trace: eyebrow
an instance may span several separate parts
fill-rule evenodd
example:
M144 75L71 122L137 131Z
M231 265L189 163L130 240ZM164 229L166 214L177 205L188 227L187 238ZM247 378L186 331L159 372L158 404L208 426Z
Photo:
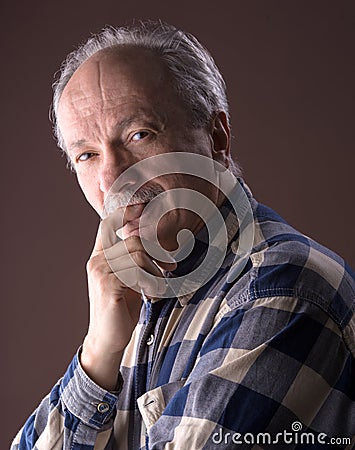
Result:
M68 151L74 150L74 148L80 148L88 144L88 141L84 140L85 139L81 139L72 143L68 146Z
M116 124L114 127L116 134L118 130L121 130L129 126L136 121L143 119L151 124L152 120L148 120L148 118L146 114L142 111L140 114L137 114L129 118L124 119ZM68 147L68 152L72 151L77 148L81 148L87 146L90 142L84 139L79 139L79 140L72 142ZM156 116L155 119L156 120L160 122L161 125L165 122L161 118L154 114Z

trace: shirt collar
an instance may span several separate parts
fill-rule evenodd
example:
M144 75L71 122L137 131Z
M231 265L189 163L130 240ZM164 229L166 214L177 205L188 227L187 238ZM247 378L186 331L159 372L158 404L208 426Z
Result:
M218 241L218 236L213 236L209 237L208 228L206 223L195 236L194 244L192 250L186 258L178 262L177 267L174 271L163 273L166 278L186 276L188 280L188 275L196 269L203 261L210 246ZM219 209L219 211L225 224L227 243L227 249L226 256L231 252L231 245L236 246L238 242L238 236L239 226L237 216L231 201L226 197ZM221 266L221 260L218 253L222 255L222 251L217 244L214 247L215 252L214 256L207 262L205 270L207 272L216 267L216 261L219 261L219 266ZM184 306L188 303L199 288L192 292L184 295L178 295L177 297L181 305ZM252 194L242 179L238 179L248 198L252 200ZM216 212L209 221L209 225L211 225L211 221L216 220ZM190 283L194 282L192 277ZM157 301L157 298L152 301Z

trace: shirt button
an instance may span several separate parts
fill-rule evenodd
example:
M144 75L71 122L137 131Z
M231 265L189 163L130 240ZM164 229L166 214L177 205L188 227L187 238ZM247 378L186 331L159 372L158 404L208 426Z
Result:
M99 413L103 414L109 411L110 407L110 405L109 404L105 402L102 402L97 405L97 409Z
M147 340L147 342L146 342L148 346L152 345L154 342L155 338L153 334L151 334Z

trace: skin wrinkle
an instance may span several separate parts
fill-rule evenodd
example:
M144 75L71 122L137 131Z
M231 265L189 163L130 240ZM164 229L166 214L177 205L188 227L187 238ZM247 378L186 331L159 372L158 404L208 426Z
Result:
M113 103L113 110L118 98L119 89L103 87L105 80L105 76L102 69L104 62L106 62L111 58L117 61L117 49L106 49L97 53L92 57L97 75L93 84L91 76L89 82L85 82L78 78L84 64L77 69L69 83L75 82L77 87L72 96L71 100L70 109L74 111L78 105L81 110L79 120L83 118L89 119L92 116L102 115L106 112L103 109L103 104L108 101ZM160 71L155 73L155 85L159 85L163 82L163 86L172 85L171 75L167 71L164 64L157 58L155 53L146 49L139 49L139 53L147 54L155 60L160 65ZM130 55L127 54L128 46L123 50L125 51L120 50L121 65L129 61ZM98 100L96 91L96 97L88 97L88 86L90 91L95 84L100 95ZM129 91L128 95L129 101L135 98L140 102L140 96ZM66 95L67 85L63 92L62 97ZM136 47L130 46L131 50L137 50ZM128 78L126 73L123 82ZM106 104L105 108L107 112L109 109ZM74 126L77 121L73 121ZM123 99L121 104L124 105ZM97 136L101 133L98 131ZM65 146L68 150L68 145ZM91 100L95 98L94 102ZM179 102L181 103L180 97Z
M113 131L112 135L116 137L118 133L123 131L125 127L129 127L131 125L135 122L139 121L139 119L145 119L145 117L148 122L148 115L142 108L142 114L140 115L138 113L130 118L125 119L119 122L113 127ZM73 157L73 150L77 147L81 148L85 148L85 146L90 146L95 147L95 145L84 139L81 139L68 145L68 150L69 156ZM165 128L165 124L162 118L160 126L162 132ZM112 144L115 144L117 139L113 137L112 140ZM157 123L159 120L157 117ZM152 122L150 125L153 126Z
M98 82L98 87L99 91L101 94L101 103L103 109L103 107L105 102L107 102L107 99L105 98L104 91L103 83L104 83L102 70L101 69L102 65L102 61L99 60L97 63L97 70L98 74L97 78ZM106 125L105 134L107 137L110 133L107 127L107 123L105 122L104 121L104 125ZM101 114L103 114L103 111L101 111Z
M113 183L123 171L139 161L151 156L179 151L197 153L224 161L229 153L229 135L223 126L221 116L215 124L210 123L208 127L197 128L191 125L191 116L184 103L172 85L166 78L166 70L159 57L152 58L149 52L136 48L96 54L79 67L67 84L60 99L58 111L58 121L66 146L71 148L70 155L76 171L79 183L87 199L97 212L101 216L105 197ZM163 216L158 225L158 232L162 237L162 245L171 250L176 248L176 235L179 230L187 228L196 233L202 224L191 211L176 209ZM155 180L162 190L167 191L176 187L191 188L199 191L218 205L219 199L215 188L194 177L173 173ZM149 133L137 139L132 140L133 133L142 132ZM85 160L77 161L78 156L84 152L90 152ZM125 124L122 129L116 125L121 123Z

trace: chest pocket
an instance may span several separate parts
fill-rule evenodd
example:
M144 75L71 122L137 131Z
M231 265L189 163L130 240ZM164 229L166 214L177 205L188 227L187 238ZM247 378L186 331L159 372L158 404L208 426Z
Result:
M147 392L137 399L138 407L147 430L151 428L162 415L166 407L170 401L179 390L185 386L186 379L177 381L171 382L154 389Z

